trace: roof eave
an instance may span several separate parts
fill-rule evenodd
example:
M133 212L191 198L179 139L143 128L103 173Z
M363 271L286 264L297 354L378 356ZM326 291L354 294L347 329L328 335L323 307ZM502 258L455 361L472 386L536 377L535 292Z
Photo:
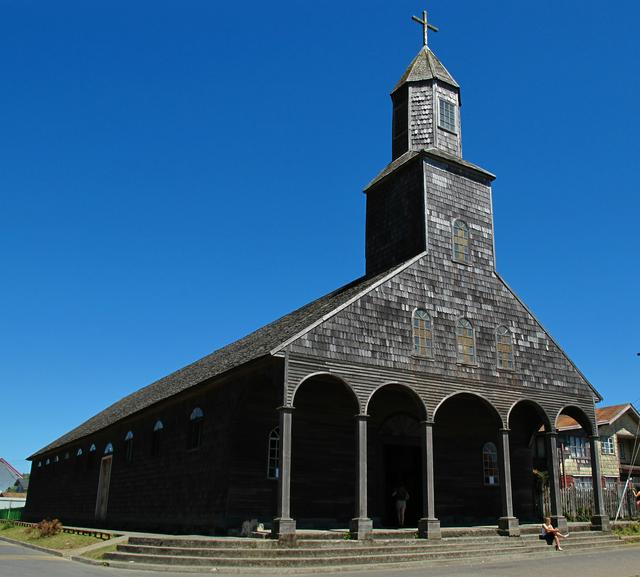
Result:
M450 164L471 172L487 180L492 181L496 179L496 175L474 164L460 158L445 153L439 149L433 148L419 150L409 150L386 166L374 179L369 182L363 190L365 194L378 185L397 170L416 158L429 158Z

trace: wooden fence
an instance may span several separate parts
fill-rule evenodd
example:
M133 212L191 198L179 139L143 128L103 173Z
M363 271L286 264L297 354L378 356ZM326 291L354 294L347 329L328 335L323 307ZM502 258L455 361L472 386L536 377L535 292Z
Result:
M594 512L593 488L578 488L574 486L560 489L564 516L570 521L589 521ZM605 513L613 520L616 516L621 500L622 502L619 519L639 518L640 512L636 507L636 503L630 488L624 493L624 483L619 483L603 487L603 496ZM543 504L544 515L549 516L551 511L550 502L550 489L546 485L540 498Z

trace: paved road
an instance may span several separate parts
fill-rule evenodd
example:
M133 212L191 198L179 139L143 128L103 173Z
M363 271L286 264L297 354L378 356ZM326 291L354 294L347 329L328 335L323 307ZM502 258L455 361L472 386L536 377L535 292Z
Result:
M460 565L447 567L439 566L419 569L391 570L339 573L330 573L315 574L330 577L431 577L530 577L538 575L559 575L566 577L640 577L640 546L631 547L607 552L576 554L568 554L560 553L540 559L510 560L471 565ZM86 565L35 551L30 549L0 541L0 577L184 577L202 575L207 573L185 573L138 571ZM245 577L257 577L250 574L241 574Z

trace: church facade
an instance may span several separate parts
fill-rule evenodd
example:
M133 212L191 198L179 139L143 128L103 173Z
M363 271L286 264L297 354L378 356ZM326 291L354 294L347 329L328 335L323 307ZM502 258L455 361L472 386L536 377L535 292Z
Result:
M393 90L392 162L366 187L366 275L121 400L31 456L32 476L25 517L32 520L55 516L67 524L184 532L223 533L254 517L272 528L273 537L288 538L301 528L350 527L354 538L370 538L372 529L396 524L393 490L402 484L409 495L405 523L427 538L439 539L441 526L495 523L502 534L518 535L521 521L538 521L542 515L533 472L535 439L543 429L554 523L565 526L560 499L556 423L562 413L576 420L590 438L595 508L593 528L608 529L603 507L595 406L597 392L496 270L491 186L495 175L463 159L460 114L460 87L428 46L426 42Z

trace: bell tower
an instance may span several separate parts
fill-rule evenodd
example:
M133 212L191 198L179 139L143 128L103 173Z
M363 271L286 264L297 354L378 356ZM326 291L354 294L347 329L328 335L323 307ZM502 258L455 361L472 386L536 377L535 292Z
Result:
M393 108L392 135L392 159L394 160L406 152L435 148L458 157L462 157L460 114L460 87L428 46L428 30L437 31L436 27L428 23L426 10L422 20L414 16L411 18L423 26L423 46L404 73L391 93Z
M376 274L423 253L445 270L449 267L461 267L491 273L494 267L491 195L491 183L496 176L462 158L460 111L460 86L428 46L428 31L438 31L427 19L427 12L421 18L413 17L423 28L423 45L391 93L393 106L392 161L364 190L367 196L366 223L366 271L368 275Z

